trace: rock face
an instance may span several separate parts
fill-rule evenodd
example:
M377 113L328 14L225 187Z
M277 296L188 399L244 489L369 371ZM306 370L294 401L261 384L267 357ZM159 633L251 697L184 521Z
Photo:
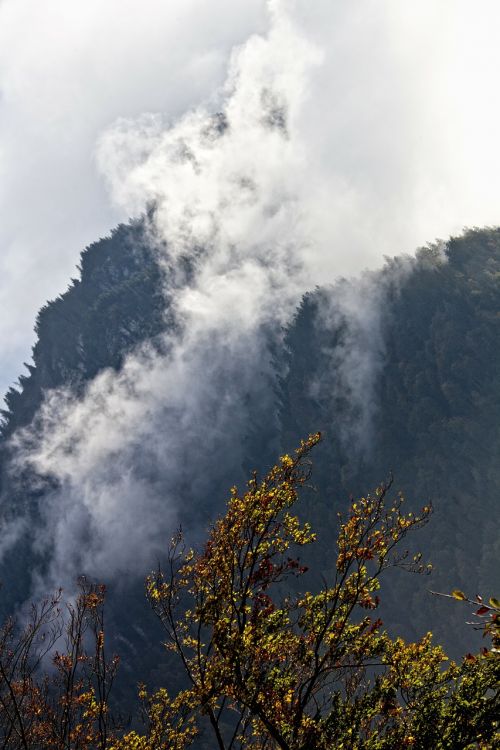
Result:
M119 226L110 236L91 245L81 254L80 279L73 279L67 291L53 301L47 303L39 312L35 327L38 339L33 349L33 365L27 365L29 374L19 376L20 389L11 388L7 394L2 431L4 438L12 434L14 430L29 423L40 405L44 391L66 385L76 387L91 379L105 367L119 368L125 355L139 343L158 334L164 325L164 304L161 285L161 274L155 259L154 249L148 243L142 222Z
M272 350L274 379L269 382L271 409L266 425L252 417L254 406L249 398L248 424L241 438L247 454L243 469L264 467L274 461L276 446L289 450L307 433L321 429L326 437L314 456L317 491L304 498L303 512L320 531L319 542L312 554L315 568L327 576L333 560L331 546L337 515L349 495L368 492L394 471L396 490L403 490L412 504L434 503L435 517L414 542L436 566L433 581L395 572L382 596L386 601L384 615L391 628L411 637L431 629L446 646L459 653L470 649L473 636L463 623L466 612L428 596L427 589L463 588L470 593L498 594L500 491L500 230L470 231L443 246L424 249L412 260L395 260L373 275L309 293L303 300L281 343ZM30 424L48 391L64 386L79 392L104 368L121 369L126 354L145 341L155 342L169 325L165 280L142 221L120 227L82 253L80 275L63 295L40 310L36 325L38 337L28 374L20 377L19 387L7 393L0 450L3 519L15 518L21 508L30 507L30 523L36 525L38 510L51 485L14 482L9 467L9 440L17 429ZM140 575L137 583L112 604L111 620L119 624L126 609L126 624L117 642L127 653L132 683L137 681L136 666L142 667L140 678L148 679L148 670L162 680L159 657L148 647L148 658L140 645L151 641L153 625L144 610ZM35 549L29 527L2 561L2 609L6 614L28 595L32 569L44 569L44 554ZM221 486L212 504L216 513L228 487ZM184 498L184 513L189 514L189 498ZM199 451L206 436L199 435Z
M37 523L39 506L51 489L50 481L38 482L25 481L11 465L11 447L9 442L16 430L30 424L42 404L44 395L52 389L68 387L77 393L104 368L119 369L126 354L139 343L156 337L164 328L166 319L162 280L154 249L146 237L143 221L117 227L110 236L91 245L81 254L80 279L74 279L66 292L43 307L38 314L35 328L38 338L33 350L33 364L27 365L28 373L19 377L18 387L8 390L0 433L0 493L2 504L2 516L7 529L18 516L30 519L17 544L5 555L0 568L2 587L0 610L3 616L11 612L30 594L32 573L44 566L43 557L33 547L33 528Z

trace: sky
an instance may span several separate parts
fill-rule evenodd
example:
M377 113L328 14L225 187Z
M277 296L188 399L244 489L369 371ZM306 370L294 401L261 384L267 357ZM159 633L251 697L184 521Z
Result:
M116 160L109 151L110 136L127 122L170 123L199 106L218 111L232 51L256 33L266 34L275 4L257 0L88 0L85 4L74 0L0 0L0 392L13 382L30 356L36 312L45 301L65 290L84 246L107 233L112 226L142 208L141 185L130 188L127 197L117 189ZM496 95L500 58L498 39L500 8L495 0L472 4L464 0L361 0L355 3L336 0L284 0L286 9L317 56L306 82L305 105L296 117L309 166L303 176L312 176L305 221L310 223L310 282L378 264L383 255L411 251L419 245L475 225L499 223L500 157L498 142L500 103Z

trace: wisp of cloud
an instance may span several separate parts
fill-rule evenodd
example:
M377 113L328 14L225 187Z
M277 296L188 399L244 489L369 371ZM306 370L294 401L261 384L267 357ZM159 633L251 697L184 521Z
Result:
M457 128L447 140L462 156L453 162L442 148L443 119L433 122L423 104L439 101L453 46L447 37L441 41L438 84L423 96L415 80L431 81L429 59L436 60L436 42L447 27L447 2L436 3L443 17L426 2L406 20L395 2L351 4L319 2L312 13L304 3L270 1L268 33L253 35L233 51L225 84L209 101L172 120L165 114L146 114L138 118L122 118L100 136L96 157L118 211L135 216L151 205L148 229L164 272L166 305L177 322L159 349L146 345L128 357L120 372L103 371L80 397L66 390L49 393L34 426L16 436L17 462L53 479L56 487L44 500L37 544L52 560L42 585L67 583L80 573L117 579L124 573L141 576L158 555L187 505L194 525L213 489L238 479L245 454L242 438L248 416L247 402L258 405L251 418L265 426L274 419L270 402L270 345L278 342L304 291L371 263L378 263L384 252L404 251L432 237L435 231L455 231L457 220L484 222L492 213L492 205L479 207L466 178L472 174L470 150L465 158ZM357 290L367 303L358 307L352 285L339 288L331 320L348 319L348 337L332 363L353 405L345 439L354 439L370 422L373 381L383 354L379 296L364 279ZM400 30L416 35L426 49L403 45ZM469 14L462 2L451 26L454 30ZM436 221L440 206L446 209L446 223ZM458 194L456 212L445 196Z
M270 4L271 26L267 36L254 35L234 52L217 113L201 106L167 127L160 117L144 117L137 121L122 120L102 136L98 160L116 199L134 213L152 203L148 229L164 270L166 300L178 325L166 333L161 351L146 344L128 358L120 372L104 371L90 383L82 397L63 389L49 394L34 425L16 435L16 461L55 481L57 486L45 499L37 545L50 556L50 568L39 586L69 582L80 573L112 579L125 573L142 575L158 556L175 524L180 507L201 508L212 488L220 486L221 478L240 479L249 399L258 406L251 418L272 421L269 347L277 338L311 280L305 263L309 246L302 196L307 189L307 149L296 121L307 102L307 76L321 61L321 51L302 37L279 3Z

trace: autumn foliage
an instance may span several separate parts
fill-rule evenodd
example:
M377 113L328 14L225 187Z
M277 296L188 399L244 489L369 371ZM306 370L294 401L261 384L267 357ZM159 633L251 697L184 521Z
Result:
M108 660L105 652L103 607L105 590L103 586L91 585L82 578L79 582L80 591L75 602L63 604L61 590L52 598L32 606L27 624L22 628L11 618L0 631L0 747L9 749L82 750L89 748L107 749L112 732L116 727L109 710L109 697L118 665L117 656Z
M150 692L142 684L139 691L146 723L142 731L121 732L111 726L108 696L116 662L107 668L98 613L102 604L100 589L85 589L79 608L71 610L74 619L81 610L80 627L89 627L94 635L92 656L83 653L79 637L71 630L67 652L54 658L62 677L55 687L35 677L35 664L25 684L11 676L10 684L26 696L20 703L21 717L17 717L19 702L2 687L2 720L6 728L3 748L113 748L117 750L181 750L193 744L217 749L352 750L495 748L500 741L500 660L496 651L497 633L488 625L494 646L458 665L449 662L440 646L433 645L430 633L414 644L388 637L377 614L380 577L393 565L424 573L427 569L418 556L411 558L400 547L406 536L427 522L432 509L425 505L418 514L405 513L403 497L390 498L390 483L352 504L345 517L340 517L336 549L332 548L332 580L309 590L299 551L316 540L310 524L301 522L294 511L300 490L310 481L309 453L320 439L319 433L304 441L294 455L285 455L264 479L253 476L243 494L233 487L225 515L214 524L201 551L186 548L180 533L173 539L165 566L147 578L147 596L165 630L165 646L172 651L186 680L185 688L172 695L164 688ZM71 692L65 686L74 670ZM41 709L37 720L32 705ZM51 727L65 725L64 733ZM98 596L94 606L88 596Z

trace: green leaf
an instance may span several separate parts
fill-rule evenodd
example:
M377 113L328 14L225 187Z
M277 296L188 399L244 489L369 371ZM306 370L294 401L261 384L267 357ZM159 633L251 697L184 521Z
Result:
M467 598L463 592L457 589L456 589L452 591L452 595L455 599L460 600L466 600L466 598Z
M489 600L489 604L496 609L499 609L500 611L500 600L496 598L492 597Z

